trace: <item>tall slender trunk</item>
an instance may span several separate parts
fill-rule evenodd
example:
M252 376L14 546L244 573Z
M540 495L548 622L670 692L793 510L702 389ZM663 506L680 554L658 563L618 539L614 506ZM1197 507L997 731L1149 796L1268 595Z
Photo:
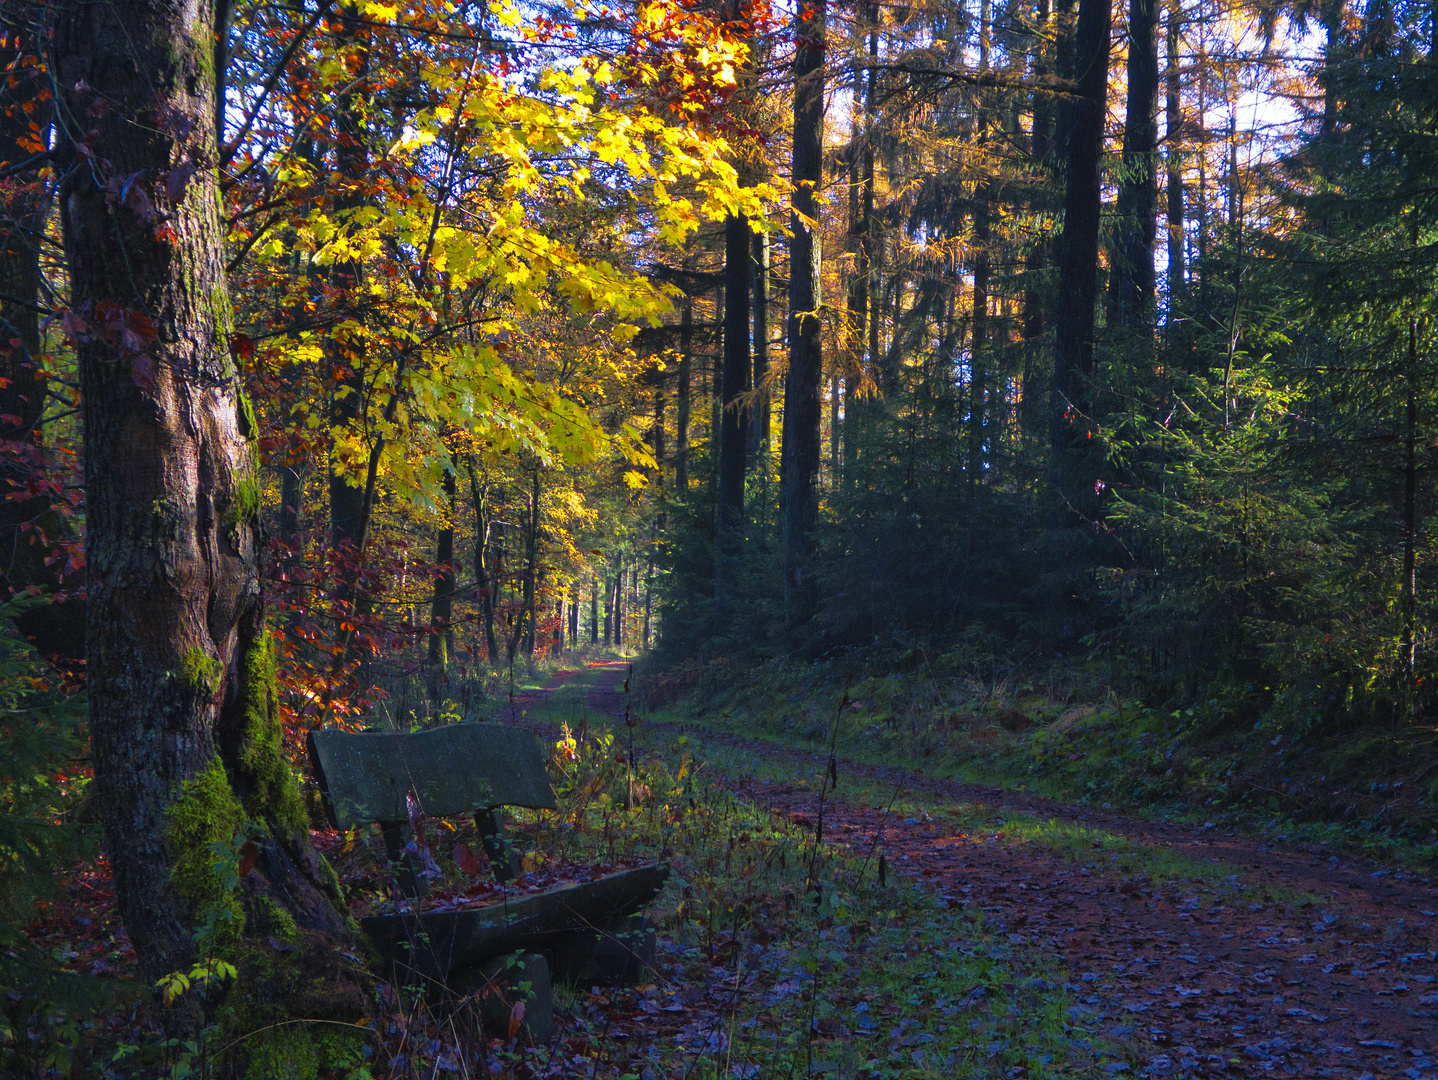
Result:
M869 66L863 105L865 138L862 153L862 227L860 237L860 257L867 295L868 362L876 380L884 375L879 371L882 294L878 284L883 241L880 222L876 214L876 188L875 143L877 109L880 7L877 0L869 0L867 7L869 24L868 43ZM873 411L867 407L863 414L866 424Z
M1137 330L1148 328L1155 296L1154 254L1157 217L1157 105L1159 74L1156 30L1160 0L1129 0L1126 121L1123 140L1121 181L1118 194L1114 265L1110 293L1111 321Z
M473 560L477 590L480 599L488 664L499 665L499 655L495 630L495 580L488 568L489 537L492 525L488 511L488 485L480 485L475 460L471 455L466 461L471 494L471 500L475 515L475 538Z
M1172 335L1184 317L1183 307L1186 299L1185 264L1185 201L1183 175L1183 121L1181 91L1181 40L1183 20L1181 0L1169 0L1166 30L1165 88L1165 126L1167 261L1167 313L1166 328Z
M1206 46L1201 46L1196 62L1199 85L1194 121L1196 127L1195 140L1198 169L1198 186L1194 202L1196 214L1195 224L1197 287L1197 315L1207 322L1210 310L1210 280L1208 272L1208 204L1207 145L1208 137L1206 121L1208 101L1208 85L1210 74Z
M1090 390L1094 341L1096 279L1101 202L1100 171L1111 37L1111 0L1080 0L1075 45L1078 91L1068 108L1069 122L1064 224L1061 240L1051 416L1051 449L1055 483L1065 499L1082 511L1093 506L1094 496L1078 490L1088 479L1080 474L1088 453Z
M1077 29L1074 16L1076 0L1055 0L1054 15L1054 73L1064 79L1077 80L1081 73L1078 60ZM1070 155L1070 142L1079 101L1074 95L1067 95L1060 98L1055 109L1053 135L1051 146L1054 162L1061 174L1066 174Z
M693 349L693 298L686 294L681 311L680 338L680 360L678 370L675 467L675 487L682 498L688 491L689 436L692 355Z
M1404 542L1401 617L1401 653L1406 675L1411 684L1416 666L1416 584L1417 492L1418 469L1417 454L1419 377L1416 342L1417 334L1417 320L1410 317L1408 328L1408 343L1406 381L1407 397L1405 409L1403 531Z
M597 575L591 575L590 600L590 645L599 645L599 627L600 623L599 610L599 579ZM606 645L609 639L606 634Z
M616 647L621 647L624 643L625 636L624 631L624 590L625 574L622 560L615 576L614 597L614 643Z
M747 413L740 404L750 373L750 309L751 249L749 224L743 216L730 215L726 222L724 332L723 364L719 400L721 405L715 556L715 597L722 610L727 601L743 534Z
M654 549L651 544L649 556L647 560L643 597L643 614L642 647L644 651L649 651L651 639L652 591L655 564L653 553Z
M977 183L974 200L974 237L971 327L968 478L972 486L981 483L985 465L985 448L987 413L986 384L989 335L988 316L991 260L990 245L990 222L993 187L988 175L983 175ZM990 0L980 0L979 53L978 68L981 73L988 71L990 56ZM985 99L978 109L976 140L981 162L990 136L990 107Z
M454 563L454 524L457 508L456 473L452 469L446 471L443 478L444 509L446 516L436 534L436 551L435 560L438 571L431 605L428 657L431 668L431 699L437 699L453 648L452 614L456 577Z
M580 641L581 583L577 577L572 586L571 595L568 611L568 625L569 647L573 649L578 648Z
M335 168L345 182L337 186L331 209L341 222L362 205L362 183L370 167L364 118L369 105L369 27L357 6L345 5L341 10L337 48L345 55L355 77L340 97L336 119ZM362 339L355 335L330 335L328 360L333 387L330 422L336 432L348 431L361 439L368 390L364 370L365 357ZM329 489L333 548L359 547L364 529L364 487L334 453L330 461ZM331 267L330 284L342 299L334 317L336 321L354 318L363 278L363 264L355 258L335 262ZM353 597L348 581L341 581L338 591L345 598Z
M752 261L753 385L755 392L755 405L749 430L749 465L754 468L759 453L768 449L770 438L770 397L767 382L769 371L769 318L770 250L768 234L756 231L752 237Z
M822 182L822 155L826 0L802 4L796 20L796 38L792 180L794 187L790 250L789 365L786 381L784 420L784 572L786 619L791 628L808 620L815 610L817 595L811 565L810 536L817 522L817 481L820 459L821 384L822 378L818 212L817 192Z
M856 36L851 64L852 100L850 115L850 146L846 157L847 183L848 245L854 264L848 283L845 325L845 373L846 385L843 484L846 492L852 484L857 464L858 426L856 387L861 385L867 332L869 284L865 235L869 222L863 217L864 197L864 147L868 137L864 125L866 109L859 104L864 100L865 72L861 49L865 39L861 32ZM868 15L868 4L859 4L856 8L860 22L859 31Z
M526 655L533 656L537 636L538 552L541 504L540 497L541 487L539 471L536 467L532 472L528 511L526 546L526 565L524 581L524 616L527 620L527 628L524 640Z
M146 979L189 968L197 949L194 931L209 906L215 844L238 845L246 818L260 825L258 875L242 889L244 902L272 901L302 925L341 940L352 937L322 879L279 728L270 642L265 632L256 437L229 346L231 321L214 145L211 7L114 0L57 8L52 55L62 114L85 122L56 128L55 150L65 254L74 315L97 329L73 331L82 395L87 504L88 706L96 789L120 913ZM166 234L137 210L138 199L115 199L116 184L128 185L165 217ZM194 173L179 192L164 182L177 163L193 164ZM101 329L102 321L119 320L124 331Z

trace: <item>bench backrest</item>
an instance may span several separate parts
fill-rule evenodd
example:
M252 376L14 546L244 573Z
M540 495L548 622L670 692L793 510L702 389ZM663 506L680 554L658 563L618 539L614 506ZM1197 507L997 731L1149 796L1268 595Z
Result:
M413 733L350 733L331 729L311 730L307 741L328 818L338 828L346 829L374 822L407 822L406 794L413 791L424 814L433 817L453 817L505 806L553 810L557 805L546 772L544 754L535 735L523 729L483 723L459 723Z

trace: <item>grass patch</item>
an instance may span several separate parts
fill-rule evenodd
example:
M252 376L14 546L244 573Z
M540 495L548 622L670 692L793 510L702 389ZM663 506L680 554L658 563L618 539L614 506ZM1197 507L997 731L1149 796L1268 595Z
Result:
M878 675L864 674L862 657L810 664L782 658L745 666L720 658L644 674L640 692L654 715L712 730L812 751L835 737L842 757L871 764L923 769L928 775L1034 793L1058 801L1196 824L1211 822L1270 840L1321 846L1417 870L1438 861L1438 767L1423 767L1433 748L1399 746L1395 735L1307 736L1274 720L1241 720L1217 700L1169 714L1120 700L1099 687L1050 680L1046 685L998 670L977 674L955 659L922 657ZM848 704L834 719L847 687Z

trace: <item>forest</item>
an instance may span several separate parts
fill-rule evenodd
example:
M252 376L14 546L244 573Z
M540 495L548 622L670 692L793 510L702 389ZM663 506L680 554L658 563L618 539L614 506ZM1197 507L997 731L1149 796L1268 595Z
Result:
M1438 928L1429 881L1438 840L1438 499L1438 7L1399 0L411 0L3 0L0 30L0 1076L429 1079L438 1076L740 1077L1437 1076ZM428 948L444 915L463 925L644 874L654 887L619 910L505 942L425 977L384 950L391 931ZM499 766L404 757L385 812L343 794L336 747L502 738L502 772L543 774L511 799Z

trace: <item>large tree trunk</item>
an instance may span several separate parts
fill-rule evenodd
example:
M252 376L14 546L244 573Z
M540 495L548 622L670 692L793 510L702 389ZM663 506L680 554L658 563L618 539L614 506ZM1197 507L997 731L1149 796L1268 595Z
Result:
M211 844L236 844L245 817L265 823L269 837L242 891L282 904L300 925L348 939L345 920L319 885L321 867L308 841L303 805L283 754L263 608L254 421L228 348L231 313L225 276L215 162L211 7L119 0L63 7L55 24L53 66L65 116L86 120L57 129L61 219L73 300L70 321L82 386L87 484L88 692L95 775L118 904L145 977L187 968L197 951L193 931L208 905L223 901Z
M798 46L794 63L795 83L792 178L794 187L790 250L789 342L790 352L783 424L784 572L786 619L791 628L809 620L815 609L816 593L811 564L811 534L817 522L817 480L820 462L821 393L822 377L818 211L817 191L822 182L822 146L824 103L825 1L802 4L796 27Z
M1093 481L1081 473L1088 458L1090 393L1089 388L1093 360L1097 262L1101 204L1100 173L1110 47L1110 0L1080 0L1075 43L1075 63L1079 91L1067 109L1067 165L1064 224L1061 238L1050 433L1054 475L1060 494L1076 509L1092 508L1093 495L1080 493L1078 487Z

